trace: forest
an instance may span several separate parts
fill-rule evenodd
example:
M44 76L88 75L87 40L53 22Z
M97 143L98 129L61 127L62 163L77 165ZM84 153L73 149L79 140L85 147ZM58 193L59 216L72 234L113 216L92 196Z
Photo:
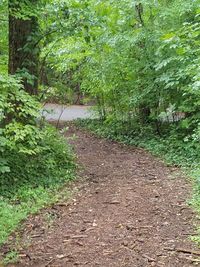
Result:
M75 178L77 166L75 152L64 135L69 126L57 129L40 115L44 103L54 103L68 105L92 103L95 119L79 120L75 123L78 128L85 129L102 138L144 149L164 160L167 166L181 167L183 172L191 178L193 186L193 195L189 202L199 215L200 209L200 38L200 0L46 0L0 0L0 246L4 245L11 235L28 216L65 198L62 189L67 183ZM16 258L16 251L11 251L5 262ZM200 245L200 235L191 238Z

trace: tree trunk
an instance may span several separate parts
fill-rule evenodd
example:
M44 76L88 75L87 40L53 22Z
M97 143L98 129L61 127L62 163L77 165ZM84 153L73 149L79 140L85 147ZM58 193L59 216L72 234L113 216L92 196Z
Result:
M149 118L149 117L151 113L150 107L143 101L143 102L139 104L139 114L140 120L143 124L144 123L148 122ZM135 4L136 17L139 23L139 27L145 27L144 19L143 18L143 14L144 12L142 3L137 3L139 4ZM140 42L139 45L141 49L145 49L146 45L144 41L142 42ZM142 69L141 72L142 74ZM144 91L144 88L143 89Z
M38 91L38 70L39 54L39 50L37 46L38 26L38 21L36 16L31 16L26 15L22 9L22 4L26 6L28 2L24 0L20 1L10 0L9 3L9 73L13 75L13 74L20 73L23 79L24 88L29 94L36 95ZM37 0L31 0L29 4L36 4ZM20 18L19 14L22 14L24 18ZM17 15L15 14L17 9Z

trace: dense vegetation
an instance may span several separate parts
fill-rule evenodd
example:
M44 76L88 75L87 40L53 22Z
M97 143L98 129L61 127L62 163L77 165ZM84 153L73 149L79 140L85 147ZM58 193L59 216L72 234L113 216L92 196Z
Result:
M47 5L48 15L52 18L59 14L60 21L51 25L53 31L57 26L59 30L48 37L48 43L42 51L41 59L46 61L44 73L50 82L49 88L55 87L66 94L66 88L72 90L81 89L84 94L96 100L97 108L101 119L108 127L113 126L116 132L125 135L131 135L138 127L142 133L147 125L158 136L172 136L181 141L183 146L193 147L197 154L199 147L200 94L199 85L199 61L200 57L199 42L200 13L198 0L194 1L135 1L129 0L111 1L95 1L58 1ZM55 79L60 85L54 83Z
M39 79L36 75L34 64L35 57L31 54L36 52L32 48L31 36L32 27L29 26L27 32L28 40L23 40L23 45L20 49L20 36L16 34L17 42L11 31L8 41L8 11L12 20L14 31L17 27L16 25L21 20L20 27L23 27L23 22L27 27L27 23L33 15L28 8L28 2L16 9L14 14L7 8L7 1L1 1L0 6L1 17L0 24L1 29L3 29L0 33L0 103L0 245L5 242L9 235L19 224L24 219L31 213L35 212L46 205L56 201L59 197L58 189L63 187L65 183L74 177L74 155L66 141L53 127L45 123L41 115L41 106L38 95L33 95L37 88L35 80ZM16 43L19 50L19 56L16 52ZM33 36L34 44L37 37ZM16 1L10 2L14 5Z
M69 148L60 136L40 118L40 104L50 99L65 103L79 102L83 95L85 101L89 98L95 101L100 120L88 126L104 136L131 144L143 146L158 154L165 154L170 162L195 168L197 177L199 176L198 167L200 159L200 19L199 0L161 0L121 0L117 1L111 0L104 1L90 0L65 0L9 1L9 8L6 0L1 0L0 5L0 126L0 214L0 225L5 225L0 231L0 243L4 241L20 220L26 217L28 213L48 203L53 191L72 176L73 158ZM23 38L19 38L20 32L23 28ZM17 36L15 29L19 31Z
M89 1L62 1L54 2L54 8L49 4L49 15L57 7L56 12L62 19L58 26L60 30L51 37L48 44L42 51L42 57L46 62L46 68L45 72L52 85L58 87L52 83L58 76L60 88L68 88L73 91L80 87L85 95L95 99L97 111L101 121L87 123L88 127L98 133L107 137L128 143L145 147L149 149L155 154L164 155L168 162L190 168L195 172L195 177L199 178L200 146L200 48L200 17L199 0L191 1L187 0L145 1L122 0L118 1ZM199 194L199 186L197 178L197 197ZM200 201L196 198L196 203L199 207Z

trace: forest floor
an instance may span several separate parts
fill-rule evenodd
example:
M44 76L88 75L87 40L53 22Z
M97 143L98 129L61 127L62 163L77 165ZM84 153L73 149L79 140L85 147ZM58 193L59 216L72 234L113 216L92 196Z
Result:
M60 203L42 211L38 215L32 216L24 223L23 230L19 234L18 247L20 251L19 264L9 266L22 267L26 266L39 267L70 267L74 266L99 267L177 267L200 266L200 250L189 240L189 236L194 235L195 229L194 224L197 223L195 215L187 205L186 200L191 197L191 186L180 173L179 169L172 167L168 167L161 161L142 149L135 148L98 138L84 130L80 130L74 126L70 126L67 136L75 134L77 138L71 141L78 158L78 163L82 166L79 171L80 178L72 185L76 189L72 197L68 202ZM10 249L6 245L3 250Z

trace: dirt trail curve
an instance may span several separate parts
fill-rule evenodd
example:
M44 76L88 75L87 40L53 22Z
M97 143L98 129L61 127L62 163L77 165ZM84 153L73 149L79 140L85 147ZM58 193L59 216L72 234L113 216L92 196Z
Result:
M26 244L25 248L21 250L21 262L14 266L55 267L70 267L74 266L85 267L149 267L153 266L160 267L185 267L198 265L198 256L200 250L187 239L194 231L193 227L194 215L184 202L189 196L190 188L184 179L177 175L177 169L167 167L160 161L141 149L132 148L95 137L83 130L79 130L72 127L67 135L77 134L78 138L72 142L75 147L79 163L84 167L80 174L83 179L75 183L78 190L66 206L57 205L44 211L39 215L31 218L25 224L23 235L22 244ZM42 218L48 213L55 219L47 227Z

